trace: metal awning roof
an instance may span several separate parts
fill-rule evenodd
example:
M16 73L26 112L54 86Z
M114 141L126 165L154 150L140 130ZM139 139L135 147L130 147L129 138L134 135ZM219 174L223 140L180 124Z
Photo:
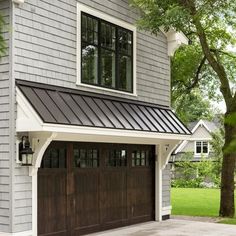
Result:
M17 81L17 86L20 90L44 123L69 125L102 128L130 130L151 132L164 133L187 135L191 134L191 133L169 108L153 104L141 102L129 99L123 99L111 96L76 90L49 85L23 81Z

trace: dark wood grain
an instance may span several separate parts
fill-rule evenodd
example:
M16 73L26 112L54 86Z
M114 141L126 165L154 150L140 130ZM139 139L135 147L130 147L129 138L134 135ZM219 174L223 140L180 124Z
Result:
M55 168L40 168L38 174L38 235L43 236L49 235L60 236L76 236L94 232L147 221L154 220L154 159L155 155L153 146L143 145L111 144L91 143L79 143L53 142L45 153L44 158L49 158L52 149L55 157L55 149L66 149L66 168L59 167ZM83 166L74 164L74 150L76 149L77 154L79 149L91 150L96 149L98 152L99 164ZM143 151L150 153L152 161L145 166L132 166L132 152ZM127 157L127 161L120 165L114 166L107 161L112 153L121 153L122 149ZM60 151L57 153L64 153Z

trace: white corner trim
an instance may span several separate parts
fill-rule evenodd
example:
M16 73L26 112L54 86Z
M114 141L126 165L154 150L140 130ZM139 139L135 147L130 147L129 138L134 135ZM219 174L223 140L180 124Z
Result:
M80 3L77 3L77 44L76 42L77 48L77 76L76 85L94 89L96 90L100 90L107 91L113 93L123 94L131 96L137 96L137 74L136 76L137 70L137 64L136 66L137 54L136 50L137 48L137 30L135 26L124 21L118 19L112 16L84 5ZM126 92L120 91L110 88L104 88L94 85L88 85L81 82L81 12L84 12L97 17L106 21L122 27L129 30L133 32L133 93Z
M30 230L31 231L27 231L15 233L8 233L0 232L0 236L33 236L33 232Z
M163 205L162 198L163 185L162 182L162 176L161 159L161 147L160 145L156 145L156 152L155 169L155 221L160 222L162 221L162 203Z
M24 0L12 0L13 3L19 4L23 4L24 2ZM0 234L0 236L1 236L1 235Z
M178 32L173 29L171 29L167 32L164 31L162 27L160 30L166 35L168 44L168 56L173 56L176 50L182 45L188 45L189 41L189 39L182 33L184 32Z
M166 215L170 215L171 214L172 206L164 206L166 207L162 207L162 216Z

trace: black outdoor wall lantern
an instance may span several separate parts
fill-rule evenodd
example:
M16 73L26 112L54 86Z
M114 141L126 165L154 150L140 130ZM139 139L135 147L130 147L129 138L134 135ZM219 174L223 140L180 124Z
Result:
M19 144L19 160L21 161L21 165L24 166L32 166L33 162L33 157L34 151L33 153L31 146L30 148L30 143L28 139L28 136L24 136L23 135L22 140Z

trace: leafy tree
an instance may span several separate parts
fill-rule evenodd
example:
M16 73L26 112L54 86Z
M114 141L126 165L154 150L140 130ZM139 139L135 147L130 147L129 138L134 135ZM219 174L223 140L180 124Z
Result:
M236 63L236 59L235 55L227 50L228 45L235 45L236 7L236 0L154 0L133 0L134 5L139 8L142 14L140 21L141 26L152 31L153 33L157 33L161 27L167 32L171 27L186 34L191 41L194 49L199 53L200 62L193 81L192 85L202 82L199 75L202 70L203 65L207 65L210 73L203 75L208 78L207 85L214 85L215 80L219 85L220 91L226 104L226 111L224 119L225 139L223 150L223 156L221 182L221 195L220 210L219 214L222 216L233 217L235 213L234 200L234 173L236 162L236 143L235 139L236 133L236 96L235 89L236 81L235 77ZM191 65L193 57L189 57L188 65Z
M201 94L199 89L195 89L190 93L178 93L178 95L172 95L172 106L176 112L179 118L186 124L190 122L197 121L201 119L212 120L215 115L215 111L212 110L211 107L210 101L203 98ZM172 94L176 92L172 90Z
M2 15L0 15L0 58L3 54L4 55L6 48L4 37L3 32L4 32L5 22Z

